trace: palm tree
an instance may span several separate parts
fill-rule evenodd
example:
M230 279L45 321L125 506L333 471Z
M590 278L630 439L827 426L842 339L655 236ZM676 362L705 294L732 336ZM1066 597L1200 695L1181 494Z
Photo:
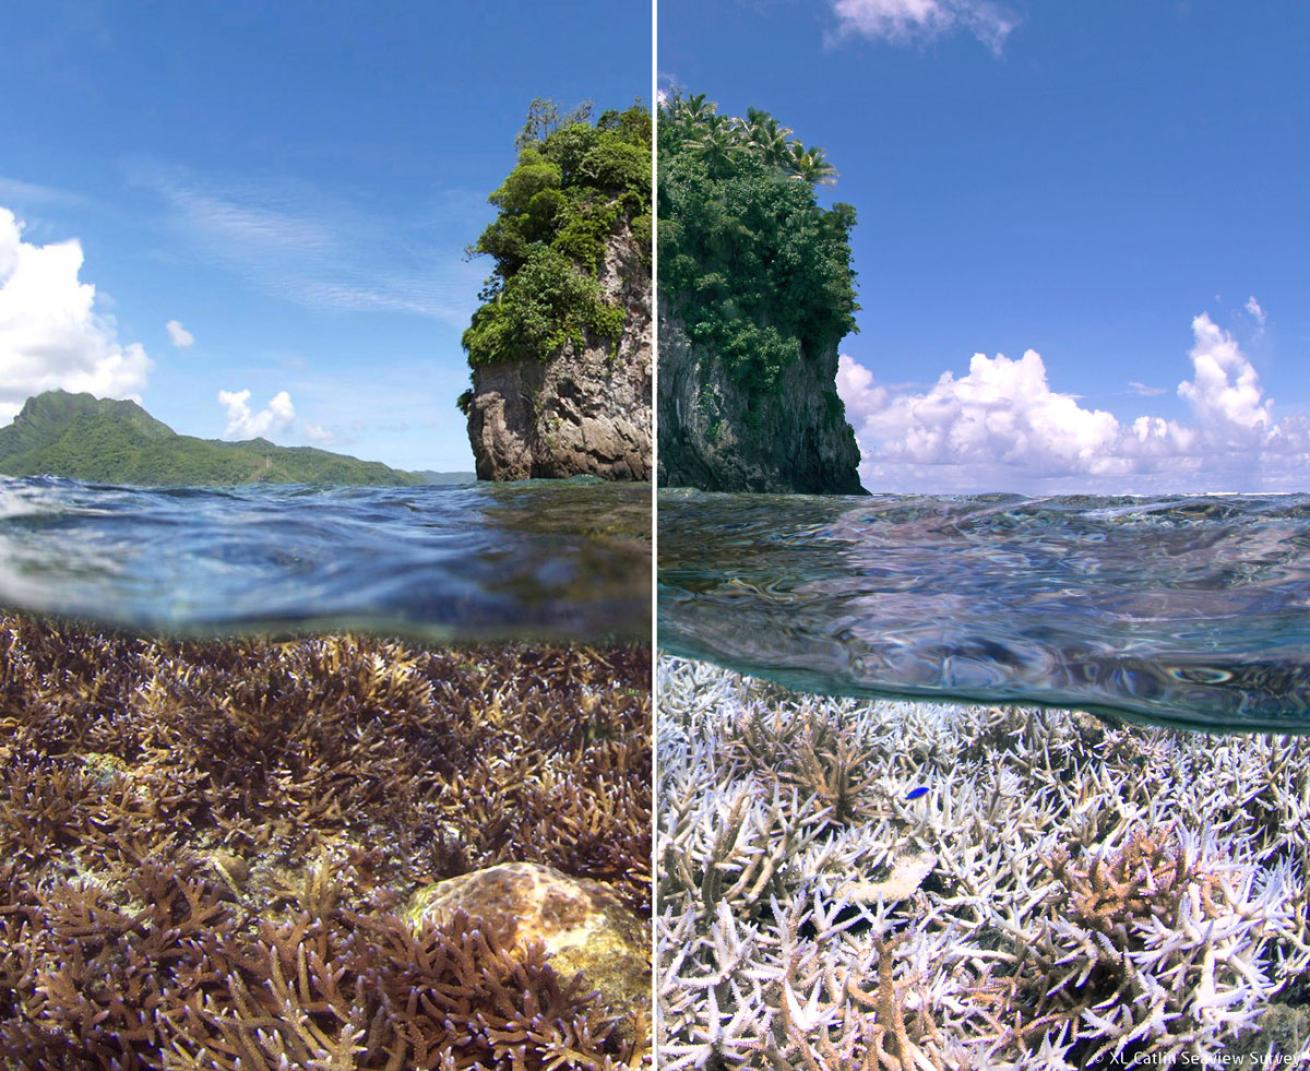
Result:
M713 173L720 174L730 169L736 154L741 150L738 136L732 125L718 116L711 116L710 120L721 120L717 122L707 122L701 134L694 142Z
M799 140L792 144L789 164L794 176L813 185L834 183L838 172L827 160L823 149L816 146L807 148Z
M773 166L785 166L789 159L789 149L788 138L792 132L789 128L782 127L774 117L758 109L750 108L747 112L744 128L749 144L758 152L765 162Z
M691 95L685 98L679 98L682 105L681 118L694 125L699 125L715 112L717 106L712 102L706 103L706 93Z
M694 142L699 138L705 119L714 113L715 104L706 102L705 94L696 94L689 97L682 96L680 91L674 90L664 103L661 115L661 138L669 145L680 146L688 142Z
M711 109L700 118L698 124L701 128L701 137L724 133L731 133L736 120L719 114Z

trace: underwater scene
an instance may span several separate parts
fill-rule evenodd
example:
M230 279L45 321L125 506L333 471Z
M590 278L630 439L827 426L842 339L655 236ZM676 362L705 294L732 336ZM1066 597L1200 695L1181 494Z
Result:
M650 485L565 481L490 486L138 488L43 477L0 480L0 597L0 1037L0 1066L7 1068L624 1068L649 1062L651 787L649 601Z
M1306 688L1309 504L1306 496L1079 497L711 494L685 489L660 491L656 894L660 1063L663 1068L1083 1069L1140 1066L1302 1066L1310 1061L1310 722Z

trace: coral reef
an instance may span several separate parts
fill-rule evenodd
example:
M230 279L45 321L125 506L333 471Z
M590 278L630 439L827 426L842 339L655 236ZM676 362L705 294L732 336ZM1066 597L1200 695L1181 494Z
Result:
M482 867L524 860L603 884L640 917L650 913L649 649L513 646L419 650L400 642L344 636L198 641L135 638L21 615L0 617L0 1038L0 1068L328 1069L635 1068L648 1059L647 1012L607 1002L584 975L556 968L541 941L511 942L464 911L413 928L402 916L405 901L417 888Z
M1310 890L1310 739L1269 736L1214 737L1108 724L1078 712L837 699L797 693L701 663L662 657L658 668L660 704L657 860L658 1040L666 1071L700 1068L915 1069L1064 1069L1225 1061L1232 1067L1310 1062Z

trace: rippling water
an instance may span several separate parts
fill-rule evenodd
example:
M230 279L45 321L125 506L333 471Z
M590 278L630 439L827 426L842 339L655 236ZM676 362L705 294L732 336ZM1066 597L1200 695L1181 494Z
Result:
M709 494L665 490L659 497L659 641L671 653L711 660L812 691L1077 707L1154 723L1223 730L1310 731L1310 495L1159 498L875 497L869 498Z
M589 640L647 636L649 631L650 487L565 481L394 488L251 487L231 490L122 488L56 478L0 478L0 605L75 616L133 628L183 632L355 628L455 639L524 637Z

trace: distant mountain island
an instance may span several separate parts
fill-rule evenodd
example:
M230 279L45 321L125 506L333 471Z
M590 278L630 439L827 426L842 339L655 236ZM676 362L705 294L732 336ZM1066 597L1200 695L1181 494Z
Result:
M103 399L56 390L29 398L11 425L0 427L0 474L15 476L54 475L89 481L149 486L170 485L231 485L259 483L334 485L402 486L472 481L472 474L414 473L311 447L281 447L261 438L237 442L203 439L179 434L132 401Z

